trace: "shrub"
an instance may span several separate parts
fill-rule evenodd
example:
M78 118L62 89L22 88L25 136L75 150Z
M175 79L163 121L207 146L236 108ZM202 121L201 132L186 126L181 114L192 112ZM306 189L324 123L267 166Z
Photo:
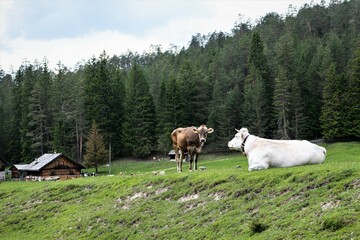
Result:
M251 221L249 225L250 230L251 234L252 235L258 233L260 233L266 230L269 227L265 224L258 221L260 220L256 219L252 221Z

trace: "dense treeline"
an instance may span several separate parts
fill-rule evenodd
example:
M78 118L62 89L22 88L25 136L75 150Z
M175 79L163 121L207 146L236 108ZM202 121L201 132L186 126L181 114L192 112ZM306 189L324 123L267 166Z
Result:
M118 56L107 56L105 52L70 70L60 63L55 71L49 70L47 61L23 64L12 76L1 70L0 81L0 157L11 162L28 162L43 153L54 151L65 153L79 161L83 159L85 144L91 124L95 122L103 135L106 143L111 143L113 157L128 156L146 156L155 150L165 154L170 150L170 133L175 127L205 124L215 129L206 147L207 151L226 151L227 141L234 135L234 128L245 126L253 133L265 137L289 139L312 139L321 137L330 138L360 136L360 14L360 1L354 0L345 2L333 1L328 5L304 5L298 12L290 8L287 17L270 12L255 25L239 20L230 33L214 32L205 36L198 34L192 37L188 48L163 50L157 45L152 52L140 55L132 52Z

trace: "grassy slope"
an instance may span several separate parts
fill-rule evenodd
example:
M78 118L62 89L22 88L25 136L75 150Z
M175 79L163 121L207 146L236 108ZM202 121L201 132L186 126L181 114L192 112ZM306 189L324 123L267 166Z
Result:
M141 173L130 176L129 174L86 178L56 182L6 182L0 184L0 239L162 239L229 239L233 238L242 239L358 239L360 234L360 144L352 142L326 145L328 152L325 164L281 169L272 169L254 172L247 172L247 160L238 154L200 160L200 166L207 166L207 171L175 173L175 163L162 162L155 164L137 162L127 166L132 167L137 166ZM153 175L151 171L157 169L167 169L165 176ZM148 167L150 171L142 173ZM124 169L125 174L131 171Z

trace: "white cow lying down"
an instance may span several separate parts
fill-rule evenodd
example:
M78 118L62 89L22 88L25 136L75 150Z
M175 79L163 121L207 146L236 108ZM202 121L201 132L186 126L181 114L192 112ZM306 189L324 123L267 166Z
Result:
M326 149L322 147L305 140L272 140L258 137L250 134L246 128L235 130L238 132L232 140L228 144L229 148L241 151L245 153L248 159L249 171L267 169L270 167L289 167L310 164L321 164L325 159Z

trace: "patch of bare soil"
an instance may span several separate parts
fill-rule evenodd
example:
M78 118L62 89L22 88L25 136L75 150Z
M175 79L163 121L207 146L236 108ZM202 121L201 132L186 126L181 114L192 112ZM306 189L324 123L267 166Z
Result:
M160 188L155 191L155 195L161 194L168 191L168 188Z
M356 179L351 182L351 184L353 187L354 188L360 188L360 178L358 179Z
M225 192L223 191L218 191L213 194L210 194L209 197L213 197L215 202L216 201L217 201L223 198L224 198L225 194Z
M337 208L339 205L340 201L338 200L334 201L331 201L326 203L322 203L321 205L321 209L324 211L334 209L332 208Z
M183 197L182 196L179 200L178 198L178 202L186 202L192 200L198 199L199 197L199 195L197 194L189 194L191 195L187 195Z
M138 192L133 195L129 196L124 200L123 200L120 198L116 199L115 202L115 207L119 206L117 205L122 205L121 208L125 210L131 209L130 208L130 203L135 200L138 199L147 197L147 194L143 192Z

